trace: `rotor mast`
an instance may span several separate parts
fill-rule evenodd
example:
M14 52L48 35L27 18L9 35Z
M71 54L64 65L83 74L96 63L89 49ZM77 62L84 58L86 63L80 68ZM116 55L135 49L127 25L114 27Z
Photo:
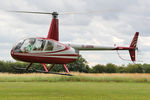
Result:
M57 12L53 12L52 15L52 17L56 19L57 17L58 19L58 13Z
M58 13L57 12L53 12L52 15L52 19L51 23L47 37L49 39L53 39L57 41L59 41L59 32L58 19Z

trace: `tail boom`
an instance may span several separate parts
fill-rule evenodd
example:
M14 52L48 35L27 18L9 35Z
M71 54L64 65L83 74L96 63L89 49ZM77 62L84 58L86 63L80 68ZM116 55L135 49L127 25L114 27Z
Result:
M96 50L107 50L105 51L109 50L107 51L112 50L128 50L132 61L133 61L137 60L135 58L135 50L138 48L136 47L138 38L139 32L136 32L131 43L129 47L119 47L121 46L115 47L110 47L95 45L89 45L81 44L69 43L65 44L73 48L77 51L82 51L86 50L87 52L87 50L91 51Z

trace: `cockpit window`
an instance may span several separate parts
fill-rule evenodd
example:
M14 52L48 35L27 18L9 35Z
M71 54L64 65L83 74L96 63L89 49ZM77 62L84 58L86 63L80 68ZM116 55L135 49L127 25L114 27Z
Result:
M45 45L45 40L37 39L33 48L33 51L42 51Z
M40 51L52 51L54 47L53 44L53 42L49 40L38 39L34 38L29 38L18 42L14 47L14 49L13 47L14 52L27 53L33 52L32 53Z
M47 41L47 43L45 47L45 51L52 51L53 49L53 43L51 41Z
M21 53L22 52L27 53L25 52L30 52L32 50L36 39L34 38L27 38L29 39L22 40L17 43L14 47L14 49L13 47L14 52L20 52Z
M33 48L35 41L35 39L33 38L28 38L30 39L26 39L23 44L21 48L21 51L27 53L25 52L30 52Z

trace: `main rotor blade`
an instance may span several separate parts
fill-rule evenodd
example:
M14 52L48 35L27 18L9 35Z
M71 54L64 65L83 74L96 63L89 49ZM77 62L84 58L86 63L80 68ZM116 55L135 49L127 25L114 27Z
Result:
M81 11L67 12L63 12L59 14L95 14L99 13L112 12L119 12L121 10L115 9L107 9L103 10L93 10L85 11Z
M60 14L63 15L68 14L66 15L71 14L94 14L98 13L111 12L117 12L120 10L114 9L106 9L104 10L93 10L85 11L81 11L67 12L61 12ZM10 12L23 13L27 13L40 14L59 14L57 12L51 12L53 13L47 12L41 12L27 11L7 11Z
M53 13L45 12L38 12L26 11L8 11L10 12L23 13L27 13L40 14L51 14Z

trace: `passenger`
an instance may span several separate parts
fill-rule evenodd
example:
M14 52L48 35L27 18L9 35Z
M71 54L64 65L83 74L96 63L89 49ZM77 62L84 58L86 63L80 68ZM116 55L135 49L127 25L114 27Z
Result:
M26 47L25 52L30 52L32 50L35 40L31 39L29 41L29 45Z
M45 51L52 51L53 49L53 44L49 41L48 40L47 45L45 49Z

